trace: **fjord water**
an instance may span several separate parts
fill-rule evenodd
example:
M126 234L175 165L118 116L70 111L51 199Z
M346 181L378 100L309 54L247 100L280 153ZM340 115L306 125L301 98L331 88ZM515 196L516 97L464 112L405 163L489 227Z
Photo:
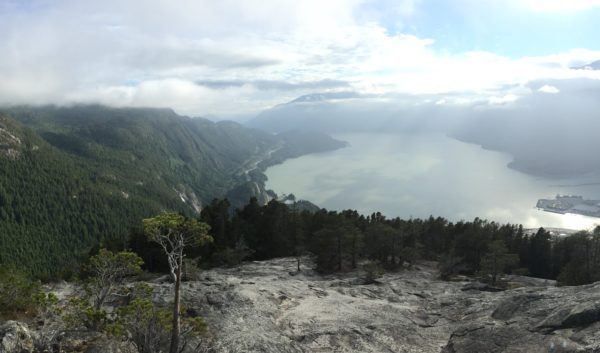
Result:
M557 194L577 194L589 198L600 199L600 186L597 178L585 177L574 179L554 179L534 177L506 167L512 158L507 154L486 150L477 145L462 142L438 133L406 134L355 133L335 135L335 138L349 142L349 147L335 151L303 156L269 168L266 172L268 178L267 187L280 194L292 193L298 198L309 200L324 208L338 210L351 208L367 215L378 210L389 217L427 217L431 215L446 217L453 221L468 220L478 217L500 222L520 223L527 227L556 227L574 229L592 228L600 219L569 214L561 215L537 210L535 206L538 198L552 198Z

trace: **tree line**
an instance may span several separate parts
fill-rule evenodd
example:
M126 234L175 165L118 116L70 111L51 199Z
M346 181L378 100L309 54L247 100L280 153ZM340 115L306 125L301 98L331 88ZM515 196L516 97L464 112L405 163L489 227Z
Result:
M387 218L379 212L364 216L353 210L337 211L320 210L316 212L297 209L295 202L285 204L274 200L261 207L254 198L243 208L233 211L227 199L216 199L202 210L200 220L210 226L214 241L200 248L188 250L188 257L204 267L219 266L234 266L245 260L264 260L272 258L294 256L298 258L308 255L314 256L316 269L323 274L355 269L364 261L374 262L387 270L395 270L419 260L439 261L442 278L448 278L454 275L482 275L494 283L503 272L549 279L558 279L561 284L578 285L600 280L600 227L591 232L583 231L567 237L554 237L542 227L533 234L527 234L521 225L496 223L477 218L472 221L451 222L441 217L418 219ZM132 231L128 247L142 256L149 271L166 271L167 265L159 255L161 250L139 231Z

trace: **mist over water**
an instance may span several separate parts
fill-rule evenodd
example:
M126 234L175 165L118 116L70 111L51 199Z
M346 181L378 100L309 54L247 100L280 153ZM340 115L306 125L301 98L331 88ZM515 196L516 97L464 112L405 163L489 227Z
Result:
M510 155L484 149L477 145L461 142L440 133L396 134L364 133L336 134L335 138L349 142L349 147L332 152L309 155L287 161L266 171L268 178L267 187L280 194L294 193L298 198L310 200L321 207L338 210L351 208L367 215L378 210L389 217L426 217L430 215L446 217L453 221L468 220L478 217L500 222L520 223L527 227L558 227L574 229L591 228L596 223L600 224L600 219L575 215L560 215L537 210L535 206L538 198L551 198L558 194L577 194L589 198L600 199L600 185L594 183L599 178L592 176L568 179L555 179L537 178L511 169L506 166L513 159Z

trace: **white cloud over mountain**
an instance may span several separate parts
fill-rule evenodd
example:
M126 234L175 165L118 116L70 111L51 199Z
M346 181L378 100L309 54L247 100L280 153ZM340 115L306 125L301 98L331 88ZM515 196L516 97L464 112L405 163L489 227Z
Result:
M414 0L387 2L373 10L368 10L369 0L311 0L179 1L147 0L143 2L108 0L102 2L65 0L50 1L38 0L26 2L6 0L0 6L0 76L0 104L88 103L93 102L122 106L169 106L184 114L232 117L248 115L307 93L329 91L349 91L387 96L397 94L479 94L483 97L500 97L489 101L506 103L504 97L516 97L514 85L523 87L529 81L548 78L554 79L584 77L600 78L600 73L569 69L572 65L595 61L600 53L581 49L540 57L511 58L484 51L453 53L437 51L434 39L388 30L382 22L382 16L392 15L400 21L413 15L420 1Z
M540 92L552 94L556 94L560 92L560 90L554 86L549 85L545 85L541 87L537 90Z

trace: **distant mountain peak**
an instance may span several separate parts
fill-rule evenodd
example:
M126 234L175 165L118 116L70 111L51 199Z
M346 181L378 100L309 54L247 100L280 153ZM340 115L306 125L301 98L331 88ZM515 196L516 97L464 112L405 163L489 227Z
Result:
M304 95L297 98L285 104L306 103L321 102L329 100L342 99L346 99L355 98L359 95L355 92L327 92L325 93L316 93Z
M576 67L573 67L573 69L584 70L600 70L600 60L598 60L591 63L584 65Z
M323 94L307 94L309 95L304 95L297 98L289 102L288 104L295 103L312 102L323 101L327 99L325 95Z

